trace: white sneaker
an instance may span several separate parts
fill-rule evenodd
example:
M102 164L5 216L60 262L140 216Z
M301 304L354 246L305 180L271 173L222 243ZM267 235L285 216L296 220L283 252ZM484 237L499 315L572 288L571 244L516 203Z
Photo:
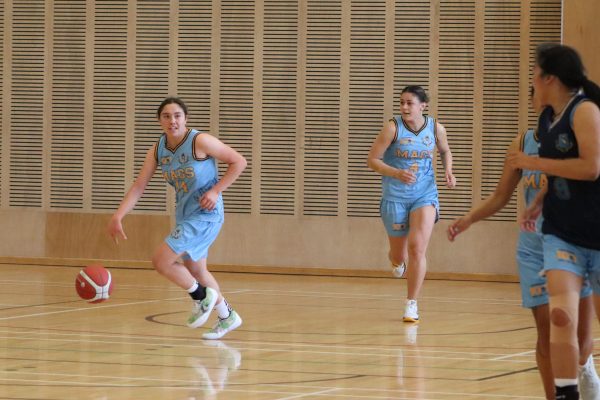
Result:
M407 263L403 262L399 265L392 265L392 274L397 278L402 278L404 275L406 271L406 264Z
M201 338L211 340L219 339L229 332L241 326L242 322L241 318L236 311L232 310L229 317L223 319L219 318L217 322L213 328L209 331L203 334Z
M582 400L600 400L600 379L597 374L592 355L590 355L584 365L580 366L578 374L579 391Z
M196 328L201 326L207 321L209 317L211 312L216 304L218 297L217 291L211 288L206 287L206 297L202 300L194 300L194 307L190 316L187 321L188 327L192 328Z
M414 300L407 300L403 319L404 322L418 322L419 320L417 301L413 299Z

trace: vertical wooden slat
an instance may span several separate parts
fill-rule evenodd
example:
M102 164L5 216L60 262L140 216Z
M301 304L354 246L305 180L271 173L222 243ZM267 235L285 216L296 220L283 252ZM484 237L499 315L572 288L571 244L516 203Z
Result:
M297 55L298 1L264 0L264 9L262 97L261 175L261 214L294 215L296 198L295 191L295 182L297 178L297 169L295 155L296 137L297 85L298 64Z
M313 215L334 216L338 215L339 189L340 129L339 123L340 101L341 18L341 5L339 1L324 2L318 1L308 1L307 22L306 65L306 92L304 154L304 172L303 215Z
M86 21L86 0L54 0L54 15L52 44L53 54L51 111L52 115L50 169L50 206L54 208L83 209L84 114L85 98L85 43Z
M115 118L122 110L126 110L127 72L128 45L127 34L128 10L127 5L117 0L95 0L93 75L93 92L92 141L93 145L92 168L92 207L97 210L113 210L117 208L126 190L126 160L131 153L127 151L126 113L121 117Z
M439 41L438 100L438 118L447 130L449 143L454 157L454 173L458 181L458 187L452 190L439 185L441 218L451 219L466 212L471 206L473 183L473 133L475 82L475 0L470 0L460 1L440 1ZM443 171L440 158L438 156L438 171Z
M519 102L520 94L519 90L520 40L520 17L521 6L519 1L499 1L485 0L485 7L484 62L482 132L482 161L481 198L489 196L495 189L502 172L506 151L508 147L518 133ZM489 219L514 221L516 217L516 196L513 196L505 208Z
M380 177L366 167L366 158L372 143L384 120L384 79L386 2L384 0L370 1L352 0L351 5L350 88L349 118L348 183L348 216L366 217L379 215Z
M43 206L43 193L49 191L43 186L44 144L44 104L45 60L46 49L51 47L44 42L46 22L44 18L47 4L41 0L17 0L13 2L11 27L12 33L12 80L10 108L11 117L10 134L10 190L9 205L39 208Z
M159 104L169 94L170 40L170 0L158 0L150 2L142 1L137 2L135 93L135 126L134 165L136 173L141 167L149 148L154 145L162 133L157 121L156 111ZM166 208L166 186L162 177L157 171L146 189L145 195L141 198L136 208L138 210L165 212Z
M221 0L221 36L220 69L219 122L219 132L221 140L232 146L246 157L248 164L245 173L223 194L227 212L251 213L251 193L253 162L252 154L254 106L253 101L254 51L254 1Z

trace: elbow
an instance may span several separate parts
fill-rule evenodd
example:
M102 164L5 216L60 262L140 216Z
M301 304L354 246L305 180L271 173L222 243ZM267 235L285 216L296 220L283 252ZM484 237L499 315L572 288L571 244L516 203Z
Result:
M241 158L239 162L240 168L240 172L245 170L245 169L247 166L247 161L245 157L241 156Z
M599 177L600 179L600 163L599 165L595 165L584 172L584 177L583 175L582 180L590 181L594 181L598 180Z
M375 164L373 159L372 158L368 158L367 161L367 167L372 170L375 171Z

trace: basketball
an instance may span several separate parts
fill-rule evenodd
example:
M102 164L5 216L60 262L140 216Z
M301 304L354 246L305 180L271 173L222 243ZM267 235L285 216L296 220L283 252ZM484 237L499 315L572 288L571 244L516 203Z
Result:
M108 299L113 289L112 277L109 271L101 265L90 265L81 270L78 274L75 282L77 294L83 299L91 303L99 303Z

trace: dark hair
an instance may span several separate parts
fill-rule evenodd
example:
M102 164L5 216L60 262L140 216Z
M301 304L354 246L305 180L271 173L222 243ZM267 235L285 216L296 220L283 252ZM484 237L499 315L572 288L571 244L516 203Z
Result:
M406 86L401 92L401 94L408 93L410 93L414 95L418 98L420 102L425 103L429 102L429 99L425 91L421 86L414 85L412 86Z
M567 87L574 90L578 90L582 88L586 96L600 107L600 87L595 83L587 78L583 64L579 55L576 50L568 46L564 45L550 43L546 43L538 46L536 50L536 63L544 74L554 75Z
M187 117L188 113L188 111L187 107L183 101L179 98L175 97L168 97L163 100L158 108L157 112L157 116L160 120L160 116L163 109L166 105L171 104L176 104L180 106L183 111L185 116Z

